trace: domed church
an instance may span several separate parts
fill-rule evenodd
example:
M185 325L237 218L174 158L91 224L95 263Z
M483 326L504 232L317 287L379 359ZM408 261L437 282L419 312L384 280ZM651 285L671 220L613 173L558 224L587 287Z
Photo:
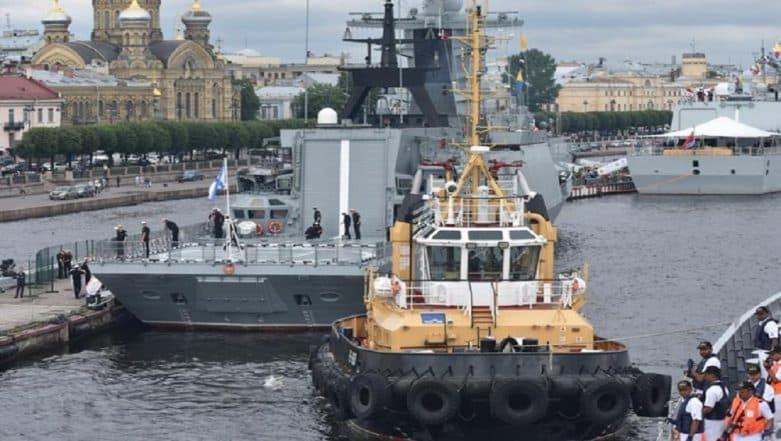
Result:
M137 97L110 97L110 90L101 94L96 86L92 96L84 96L80 107L96 113L98 122L110 111L121 120L146 120L156 118L175 120L224 120L237 119L239 113L238 90L234 91L223 60L210 43L209 25L213 19L198 0L194 0L190 9L181 18L184 28L184 35L179 35L173 40L164 40L160 24L160 0L92 0L94 25L90 41L71 40L69 29L71 18L63 9L57 0L53 0L53 5L43 20L45 45L33 58L32 65L54 70L67 66L74 69L100 69L118 79L137 84L147 84L152 93L139 93Z

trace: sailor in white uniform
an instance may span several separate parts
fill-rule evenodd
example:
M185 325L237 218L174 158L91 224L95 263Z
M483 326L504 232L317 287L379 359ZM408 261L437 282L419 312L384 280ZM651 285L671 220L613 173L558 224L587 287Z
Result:
M703 441L702 436L704 430L702 412L703 405L699 398L693 394L692 384L685 380L678 383L678 387L680 398L677 414L673 422L676 431L679 435L680 441Z
M724 421L730 407L729 390L720 382L721 374L721 369L711 366L706 369L704 373L704 379L707 385L704 391L703 408L704 430L705 441L718 440L722 434L725 426Z

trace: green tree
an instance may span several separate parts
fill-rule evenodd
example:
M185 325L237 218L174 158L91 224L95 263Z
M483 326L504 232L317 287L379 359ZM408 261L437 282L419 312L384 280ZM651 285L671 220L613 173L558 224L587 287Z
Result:
M128 155L136 152L137 144L137 137L135 132L132 128L130 124L124 123L114 125L115 129L117 144L117 152L123 155L126 160Z
M58 153L66 156L69 168L70 167L74 154L81 154L82 142L79 129L75 128L63 128L58 131L57 152Z
M240 87L241 107L241 121L249 121L257 119L257 114L260 107L260 102L258 97L255 92L255 87L251 80L247 79L240 80L234 80L233 83L234 87Z
M562 86L556 84L554 76L556 68L556 62L553 57L537 49L530 49L510 57L509 70L509 76L505 76L505 82L510 83L517 78L518 71L523 69L523 75L526 86L525 93L527 97L527 105L532 112L536 112L546 104L554 103Z
M344 106L347 96L339 86L334 86L323 83L317 83L307 88L308 94L308 118L315 119L319 111L326 107L334 108L338 113ZM295 114L297 118L304 118L305 98L304 92L295 97L292 104Z

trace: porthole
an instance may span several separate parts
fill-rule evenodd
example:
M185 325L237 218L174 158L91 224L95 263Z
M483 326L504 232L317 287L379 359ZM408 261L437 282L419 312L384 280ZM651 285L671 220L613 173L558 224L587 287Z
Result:
M737 174L736 173L735 169L731 169L731 174L733 175Z
M336 302L340 300L340 294L335 292L325 292L320 294L320 299L325 302Z
M154 300L152 301L160 300L161 296L159 292L152 290L144 290L139 294L146 300Z
M700 170L698 169L694 169L692 173L692 174L696 176L696 175L700 175Z

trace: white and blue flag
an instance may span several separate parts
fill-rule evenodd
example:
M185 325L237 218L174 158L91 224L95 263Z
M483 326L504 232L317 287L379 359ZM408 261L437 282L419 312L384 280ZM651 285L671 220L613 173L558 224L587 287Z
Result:
M216 196L219 191L225 188L226 182L226 168L224 164L220 170L218 174L212 184L210 185L208 199L213 200Z

